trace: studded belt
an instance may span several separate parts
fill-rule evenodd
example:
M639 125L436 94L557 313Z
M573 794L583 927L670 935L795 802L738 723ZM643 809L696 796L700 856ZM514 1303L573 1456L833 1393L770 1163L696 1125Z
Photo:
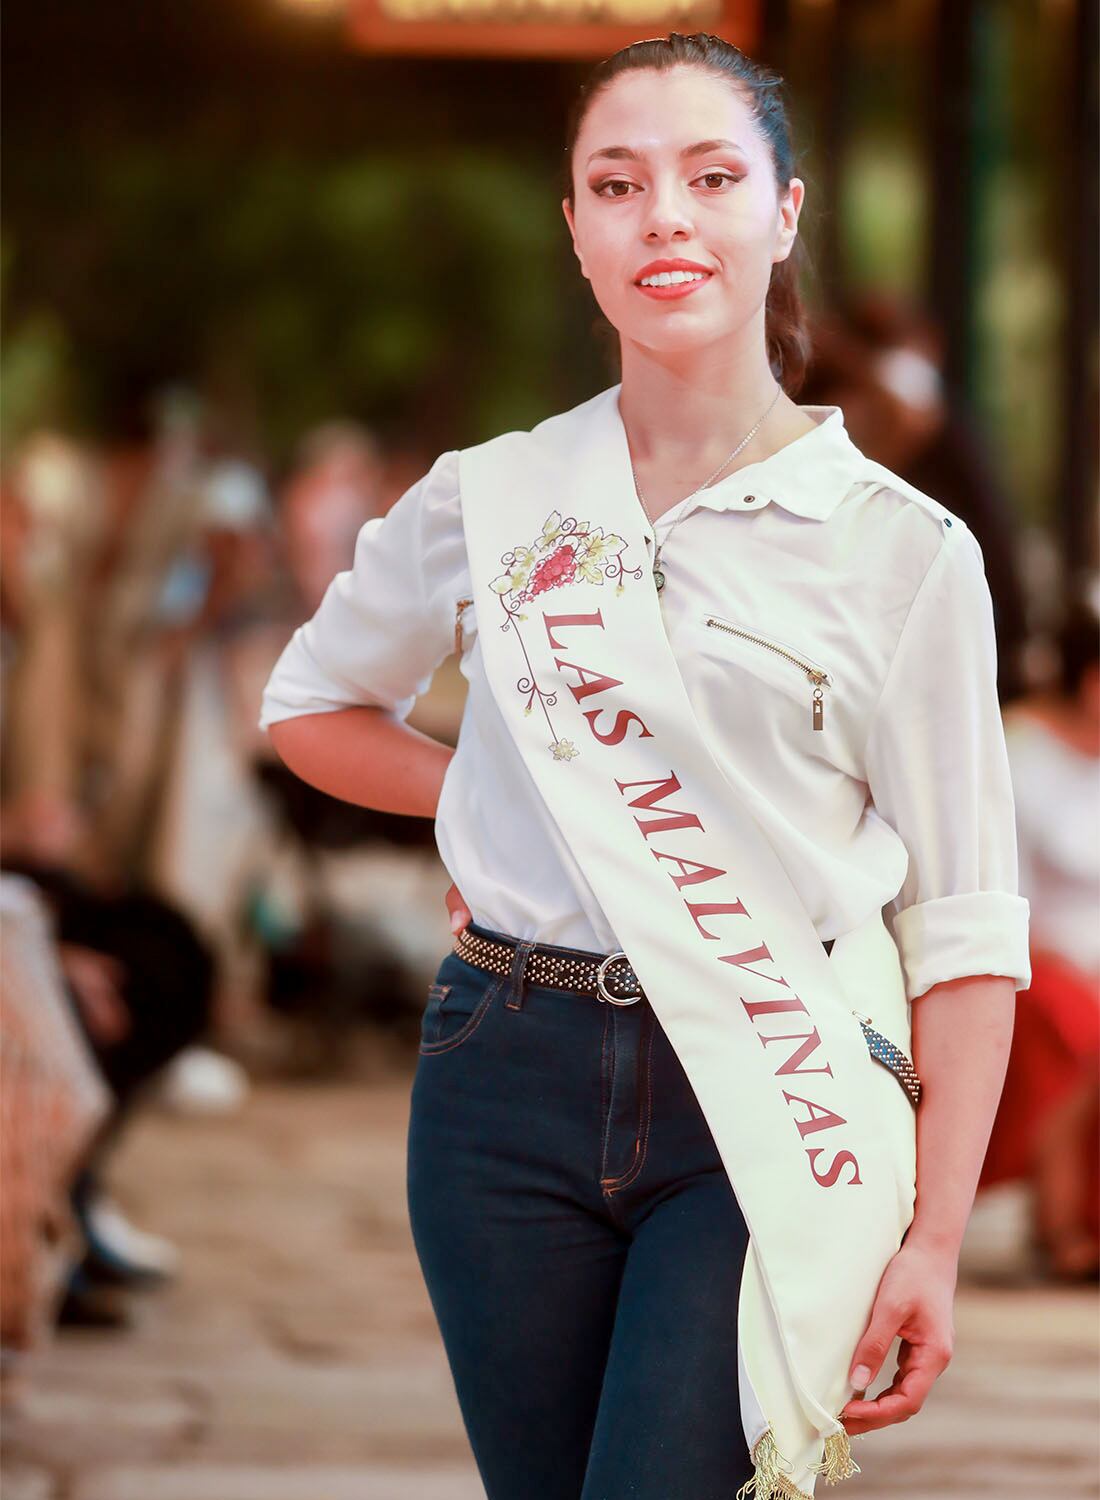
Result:
M618 1005L632 1005L647 997L624 952L620 950L606 955L545 944L535 944L530 950L524 969L524 978L531 984L548 987ZM489 937L465 927L455 937L453 950L465 961L494 974L507 976L511 971L518 940L505 936Z
M533 944L525 962L524 976L527 982L621 1006L633 1005L648 997L622 949L607 955L547 944ZM519 940L503 934L489 936L466 926L454 938L453 951L465 961L492 974L510 976ZM922 1084L910 1059L891 1040L871 1026L869 1017L855 1011L872 1057L894 1073L914 1108L919 1104ZM834 938L822 942L827 954L831 952Z
M625 953L621 950L606 955L547 944L535 944L529 954L523 971L527 982L618 1005L632 1005L647 997ZM467 925L455 938L453 949L463 960L494 974L508 976L511 971L518 940L504 935L490 937L479 932L471 932ZM824 943L827 952L833 947L831 938Z

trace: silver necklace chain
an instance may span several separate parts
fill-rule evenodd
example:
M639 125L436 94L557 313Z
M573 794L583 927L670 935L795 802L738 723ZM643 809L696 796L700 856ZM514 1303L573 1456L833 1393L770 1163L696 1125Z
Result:
M770 413L782 392L782 386L777 384L776 392L767 410L716 470L700 485L678 504L683 504L709 486L747 444L759 429ZM686 512L681 511L663 541L657 545L652 570L658 592L664 588L665 576L660 566L661 557L665 546ZM637 497L648 520L655 526L657 521L650 515L639 484L637 474L631 458L631 469Z

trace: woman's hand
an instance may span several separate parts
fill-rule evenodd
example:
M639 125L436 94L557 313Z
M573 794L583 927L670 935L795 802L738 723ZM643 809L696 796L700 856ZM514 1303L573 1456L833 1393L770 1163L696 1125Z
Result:
M868 1326L856 1347L851 1366L852 1385L863 1393L876 1376L895 1336L901 1335L897 1374L891 1384L872 1400L852 1398L839 1415L850 1437L908 1419L920 1410L933 1384L951 1360L954 1344L953 1305L958 1269L957 1255L919 1243L908 1242L892 1257L880 1281Z
M450 921L452 932L457 933L472 919L472 914L466 905L455 883L452 883L445 896L445 902L450 914Z

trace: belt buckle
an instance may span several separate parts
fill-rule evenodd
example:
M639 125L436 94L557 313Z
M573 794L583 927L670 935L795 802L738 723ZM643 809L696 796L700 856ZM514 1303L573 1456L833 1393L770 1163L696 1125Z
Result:
M606 988L604 984L604 976L611 963L616 959L621 957L629 963L627 956L622 949L605 956L600 962L596 971L596 987L600 998L613 1004L623 1006L638 1003L642 997L641 993L630 997L613 996Z

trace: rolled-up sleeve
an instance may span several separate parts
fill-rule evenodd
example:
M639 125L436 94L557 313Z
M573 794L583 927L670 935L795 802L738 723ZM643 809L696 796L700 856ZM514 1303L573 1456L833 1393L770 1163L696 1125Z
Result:
M897 943L910 1001L942 981L987 974L1013 977L1016 991L1030 986L1029 902L1019 894L1014 797L996 682L997 662L992 603L980 545L965 524L953 518L911 604L871 722L866 752L867 780L875 811L902 837L910 856L904 884L883 912Z
M458 495L457 451L448 451L381 516L367 520L358 533L352 567L334 576L313 616L297 628L281 654L264 688L258 725L263 730L282 719L364 705L380 706L403 720L430 683L435 670L453 648L453 586L451 576L464 553Z

